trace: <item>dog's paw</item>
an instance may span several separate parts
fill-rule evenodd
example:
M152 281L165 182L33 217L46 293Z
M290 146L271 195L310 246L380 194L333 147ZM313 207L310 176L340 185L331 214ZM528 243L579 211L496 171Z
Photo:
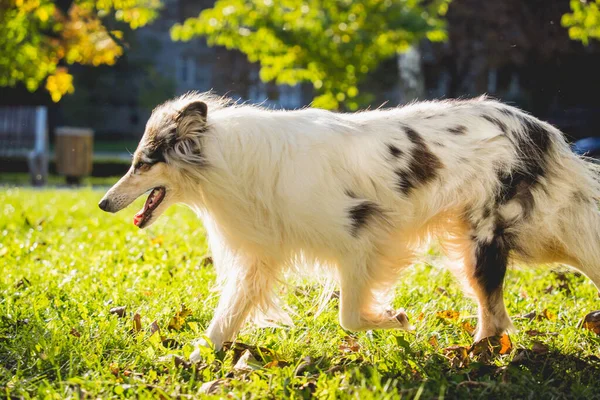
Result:
M211 349L212 347L210 343L206 340L206 339L202 338L193 343L194 348L195 348L193 352L190 354L189 359L190 362L195 364L201 362L202 360L202 348L207 349L205 348Z
M410 331L414 330L416 328L414 326L410 324L408 317L404 309L395 310L391 309L386 311L389 317L396 320L400 325L399 329L402 329Z

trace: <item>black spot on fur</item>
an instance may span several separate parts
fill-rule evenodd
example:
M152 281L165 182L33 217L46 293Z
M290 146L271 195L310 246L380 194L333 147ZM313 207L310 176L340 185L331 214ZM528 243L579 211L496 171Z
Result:
M474 277L488 296L490 296L501 290L506 272L510 247L509 240L505 237L501 228L495 232L494 237L489 241L477 241L475 255L476 259L474 273Z
M403 153L401 150L394 145L393 144L389 144L387 145L389 153L393 156L392 157L396 158L400 157Z
M483 118L489 122L497 126L502 132L506 134L508 132L508 128L506 124L498 118L485 114L481 116Z
M397 175L397 179L396 186L397 190L404 194L408 194L414 187L413 180L410 176L410 173L406 171L397 169L394 173Z
M514 199L520 203L523 209L524 218L530 215L535 205L535 203L532 191L547 174L547 154L551 145L550 133L545 128L542 124L527 117L523 116L520 119L524 135L513 133L513 142L517 149L521 163L510 170L500 171L499 176L500 185L495 202L499 205L503 205Z
M462 125L457 125L456 127L452 127L448 129L449 132L455 135L463 135L465 134L467 130L466 126Z
M164 156L168 149L172 146L174 139L168 137L163 139L151 142L147 146L144 152L146 157L151 160L150 164L152 165L157 163L166 161Z
M432 153L421 136L413 129L407 126L403 126L408 138L414 145L410 156L410 160L406 170L396 170L395 173L398 178L396 185L399 191L406 195L408 195L412 189L430 182L437 176L437 170L443 167L442 163L436 155Z
M364 201L359 204L352 207L349 211L349 217L352 223L351 228L351 235L355 237L358 235L359 230L365 226L370 219L382 213L378 206L374 203L370 201Z
M506 116L511 117L515 116L514 115L513 111L508 108L500 108L499 111Z

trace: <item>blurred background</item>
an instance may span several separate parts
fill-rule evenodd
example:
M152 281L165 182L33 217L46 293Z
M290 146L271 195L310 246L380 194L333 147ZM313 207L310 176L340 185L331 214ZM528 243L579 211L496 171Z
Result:
M190 90L209 91L274 108L293 109L308 105L346 112L368 107L393 106L416 100L478 96L485 93L524 109L562 129L579 153L595 156L600 134L600 0L452 0L105 0L0 0L0 184L106 184L125 171L152 109L165 100Z

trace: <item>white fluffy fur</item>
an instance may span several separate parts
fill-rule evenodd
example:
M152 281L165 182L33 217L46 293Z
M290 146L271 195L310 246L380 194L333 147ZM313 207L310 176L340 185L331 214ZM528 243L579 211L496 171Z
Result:
M402 270L413 262L417 247L434 236L444 242L449 255L462 263L461 276L480 304L479 339L512 328L501 295L488 294L474 277L478 245L492 242L499 232L499 221L508 221L501 234L511 238L510 259L532 264L559 262L573 265L600 285L600 253L596 248L600 233L600 220L596 202L600 187L590 164L573 155L558 130L514 108L483 98L466 101L423 102L397 108L342 114L315 109L276 111L254 106L232 104L205 94L190 93L155 109L134 159L147 160L146 148L175 134L177 143L163 153L166 162L153 164L146 172L133 169L104 197L116 204L108 211L117 211L154 186L165 186L168 194L151 219L150 224L172 203L183 202L195 210L204 222L222 290L220 301L206 335L217 349L233 338L250 315L291 323L276 301L275 289L287 268L313 264L336 275L340 289L340 324L347 330L410 327L404 313L387 311L390 293ZM527 122L546 132L550 144L543 156L544 172L535 184L518 186L519 197L498 205L494 202L502 188L498 170L513 171L526 163L536 145L526 129ZM399 171L414 173L410 159L420 148L433 156L433 177L423 177L420 170L413 176L414 187L404 193L399 186ZM208 117L186 116L182 110L196 101L208 104ZM349 212L362 204L367 209L365 220L353 220ZM421 141L409 138L407 127L417 133ZM393 155L390 145L403 153Z

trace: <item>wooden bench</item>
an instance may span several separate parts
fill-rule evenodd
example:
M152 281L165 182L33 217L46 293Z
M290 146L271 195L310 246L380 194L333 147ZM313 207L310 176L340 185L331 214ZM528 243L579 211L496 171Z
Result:
M0 107L0 158L5 159L26 159L28 163L32 184L37 185L45 184L47 180L49 159L48 152L48 138L47 107L16 106L14 107Z

